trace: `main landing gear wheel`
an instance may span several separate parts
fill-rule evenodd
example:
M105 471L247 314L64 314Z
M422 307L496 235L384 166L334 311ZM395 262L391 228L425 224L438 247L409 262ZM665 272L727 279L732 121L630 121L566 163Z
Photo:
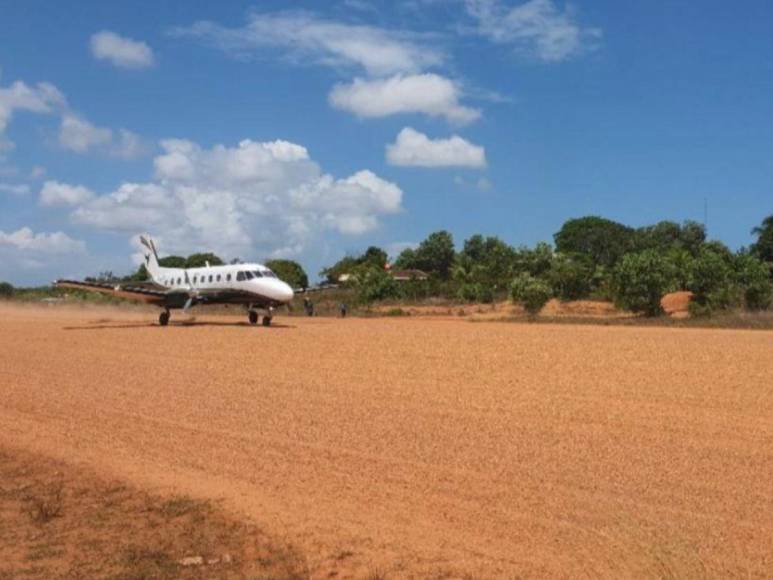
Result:
M250 324L257 324L258 320L258 313L254 311L248 311L248 316Z
M270 316L264 316L262 320L262 325L266 327L268 327L271 325L272 317Z
M165 326L169 323L170 315L169 311L163 311L159 316L159 322L160 326Z

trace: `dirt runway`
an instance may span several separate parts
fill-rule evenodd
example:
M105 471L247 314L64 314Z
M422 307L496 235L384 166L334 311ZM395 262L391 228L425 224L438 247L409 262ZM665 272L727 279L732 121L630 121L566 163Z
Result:
M459 320L278 318L275 328L250 327L240 318L202 316L190 325L155 326L155 314L107 309L22 308L0 305L0 443L87 465L151 489L222 498L229 509L300 545L316 576L361 577L378 570L388 577L665 577L768 577L773 575L773 332L691 329L472 323Z

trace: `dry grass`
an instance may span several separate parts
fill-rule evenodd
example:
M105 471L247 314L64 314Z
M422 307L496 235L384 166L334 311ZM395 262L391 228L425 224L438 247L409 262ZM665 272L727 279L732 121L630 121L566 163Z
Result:
M304 556L295 548L275 541L250 524L237 521L212 505L212 501L202 501L181 495L165 498L119 483L102 479L89 471L22 450L0 447L0 472L3 476L0 491L0 578L108 578L122 580L261 577L294 580L308 579L309 571ZM180 563L184 557L203 557L202 565L185 566Z

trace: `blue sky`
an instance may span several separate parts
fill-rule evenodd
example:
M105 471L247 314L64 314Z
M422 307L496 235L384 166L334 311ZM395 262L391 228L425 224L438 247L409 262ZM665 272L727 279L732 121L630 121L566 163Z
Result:
M515 245L547 241L566 219L594 213L637 226L662 220L703 219L704 198L709 204L709 234L736 248L751 242L750 229L773 211L773 35L769 35L773 4L750 0L739 6L725 2L673 0L661 2L452 0L301 2L57 2L0 0L0 278L19 284L41 284L56 277L132 271L137 253L136 234L149 231L166 254L213 250L228 258L263 260L274 256L298 259L312 275L341 256L376 243L394 252L442 227L451 231L459 244L472 233L494 234Z

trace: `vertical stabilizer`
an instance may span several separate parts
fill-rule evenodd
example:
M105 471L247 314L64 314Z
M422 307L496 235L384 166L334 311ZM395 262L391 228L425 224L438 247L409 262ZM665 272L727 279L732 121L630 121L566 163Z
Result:
M142 245L146 247L148 251L145 255L145 266L152 280L155 281L160 277L160 267L158 259L158 256L154 242L149 236L141 235L139 239Z

